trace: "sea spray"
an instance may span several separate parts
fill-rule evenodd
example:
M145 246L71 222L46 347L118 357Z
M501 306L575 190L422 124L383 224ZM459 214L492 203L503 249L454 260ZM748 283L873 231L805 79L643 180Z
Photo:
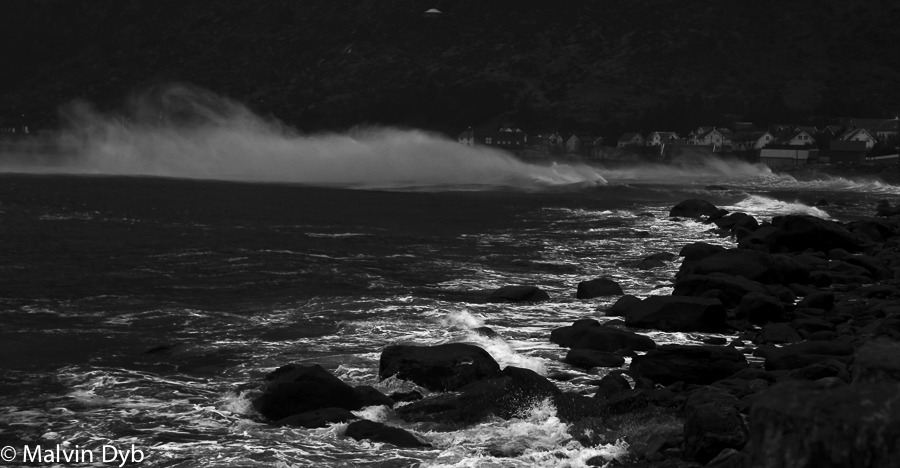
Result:
M48 158L36 158L31 165L18 160L13 165L0 162L0 170L11 171L173 177L261 182L275 182L358 188L454 190L494 188L537 189L573 185L579 187L606 183L599 170L583 164L536 165L524 162L503 151L485 147L468 147L426 131L389 128L370 128L350 134L332 133L306 135L275 120L259 117L237 102L186 86L171 86L158 89L132 100L125 117L100 113L85 103L70 104L64 111L65 128L57 139L61 154L48 165Z

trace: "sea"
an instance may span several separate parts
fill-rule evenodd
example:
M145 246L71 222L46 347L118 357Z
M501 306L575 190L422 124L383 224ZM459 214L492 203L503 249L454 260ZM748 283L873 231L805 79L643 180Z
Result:
M628 454L628 440L620 439L586 447L576 442L550 402L538 402L511 420L493 419L453 430L404 422L385 406L361 409L356 415L407 429L432 447L411 449L345 438L346 423L315 430L271 425L250 404L265 374L288 363L319 364L351 385L371 385L385 393L423 389L410 382L378 377L380 351L391 344L471 343L487 350L501 366L524 367L555 379L561 390L592 393L592 383L611 369L583 371L561 362L567 350L549 342L550 331L587 317L605 321L604 312L617 298L575 299L578 282L607 276L638 297L670 294L681 247L696 240L733 247L734 239L717 235L699 221L668 217L670 207L687 198L702 198L724 209L749 213L761 221L793 211L843 221L873 215L876 201L900 202L900 188L875 181L834 178L804 181L752 164L705 156L666 163L611 167L578 161L526 162L499 151L465 147L445 138L418 130L373 128L361 134L306 135L248 113L184 128L170 123L134 127L106 115L90 114L66 135L70 153L41 156L26 150L0 155L0 444L8 466L120 466L104 451L115 449L128 466L169 467L580 467L596 457L609 461ZM550 301L525 304L485 303L486 294L503 285L535 285L549 293ZM710 335L637 330L660 343L698 344ZM677 257L648 268L641 260L660 251ZM473 331L488 326L496 337Z

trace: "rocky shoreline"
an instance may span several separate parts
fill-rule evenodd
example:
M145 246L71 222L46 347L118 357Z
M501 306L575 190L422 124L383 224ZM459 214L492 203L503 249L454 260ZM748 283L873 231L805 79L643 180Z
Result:
M596 383L594 393L563 392L552 380L565 380L565 375L542 376L532 370L510 366L502 369L484 349L461 342L430 346L389 346L381 352L379 378L408 380L433 393L408 392L385 395L371 386L352 387L317 365L288 364L268 374L256 387L254 407L266 421L276 425L318 427L347 422L345 436L411 448L428 448L427 432L454 430L491 418L510 419L547 400L556 408L556 417L568 425L572 441L586 447L626 440L629 452L612 465L643 467L797 467L895 466L900 458L900 255L900 216L881 216L840 223L803 215L779 216L761 223L745 213L729 213L701 200L687 200L671 208L670 217L702 219L718 234L733 236L738 245L729 249L701 242L684 245L672 295L640 298L624 294L615 282L601 278L580 283L576 297L621 296L604 314L616 318L602 323L591 316L552 331L549 341L569 349L564 361L577 369L614 368ZM736 335L736 339L708 338L700 345L659 345L635 329ZM544 301L550 296L535 286L507 286L494 291L488 302ZM397 418L413 424L419 435L397 427L360 418L352 412L375 404L390 407ZM499 458L519 455L500 446L488 454ZM606 466L612 459L594 457L587 465ZM477 332L490 335L495 332L484 327ZM878 209L881 214L893 214L893 209Z

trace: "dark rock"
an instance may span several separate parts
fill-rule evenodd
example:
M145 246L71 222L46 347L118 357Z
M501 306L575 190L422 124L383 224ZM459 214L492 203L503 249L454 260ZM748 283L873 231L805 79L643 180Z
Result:
M803 332L812 333L820 331L835 331L835 325L827 321L816 318L802 318L793 320L790 322L790 326L803 335ZM822 310L820 309L798 309L794 312L798 314L813 310Z
M390 426L380 423L367 420L359 420L349 424L346 430L346 436L358 441L366 439L375 442L388 443L400 447L412 448L429 447L432 445L422 442L411 433L400 428Z
M765 284L775 284L806 283L809 278L809 272L807 268L790 258L783 255L773 255L752 250L740 249L730 249L702 259L693 267L693 274L725 273L734 276L742 276L747 279Z
M631 413L649 406L652 404L645 391L640 389L632 389L623 391L615 394L603 400L601 410L604 415L618 415Z
M380 391L371 386L356 386L354 389L359 398L360 403L363 407L385 405L389 407L393 407L395 401L384 394Z
M628 310L630 310L641 302L642 300L632 295L625 295L620 298L606 311L605 315L613 317L624 317Z
M482 348L462 343L451 343L434 346L417 346L395 345L386 347L381 353L379 374L380 380L394 375L403 380L408 380L433 391L453 391L473 381L498 376L501 368L492 357Z
M416 391L411 391L407 392L395 392L390 394L389 396L395 403L404 402L409 402L418 401L424 398L424 397L420 392Z
M864 246L863 240L858 236L853 234L838 223L807 215L792 214L780 218L777 222L773 218L773 224L777 229L777 239L776 246L785 248L789 251L800 252L810 248L816 250L826 252L834 248L842 248L850 252L857 252L862 250Z
M705 464L712 460L724 449L742 449L749 439L749 433L738 410L738 399L725 391L714 387L705 387L694 392L685 402L684 447L684 454L686 458L695 460Z
M758 343L760 344L771 343L781 344L788 343L794 343L802 341L803 339L795 329L784 323L772 323L764 326L760 335Z
M595 367L619 367L625 364L625 360L623 357L607 352L598 351L590 349L570 349L563 361L578 368L589 369Z
M716 206L704 200L698 199L688 199L677 204L670 210L669 217L678 217L699 218L703 216L711 216L717 213L719 210Z
M676 274L677 279L692 273L694 265L701 260L712 255L727 250L723 247L702 242L695 242L682 247L679 256L684 257L682 264Z
M779 381L792 380L803 380L814 381L825 378L844 376L849 379L849 374L845 363L831 359L825 361L819 362L793 370L779 378Z
M711 295L720 300L724 307L731 308L737 306L745 295L754 292L767 295L768 291L761 283L721 273L714 273L709 275L698 275L694 274L683 276L676 281L672 295L675 296L706 297Z
M270 420L277 421L293 415L321 409L334 407L349 410L359 410L362 406L359 396L354 389L318 365L306 366L291 364L275 370L266 377L269 381L262 394L253 401L254 408L261 414Z
M625 293L617 282L607 278L599 278L593 280L583 281L578 284L576 297L579 299L586 299L605 296L616 295L621 295Z
M833 359L845 362L853 352L853 348L848 344L836 342L814 341L807 341L799 343L787 345L769 352L765 357L765 370L790 370Z
M570 423L590 418L595 418L607 415L606 414L602 400L597 399L570 392L565 392L552 396L553 403L557 410L557 416L562 421L566 423Z
M819 290L813 287L799 284L795 283L791 283L788 287L798 296L805 296L819 292Z
M729 347L673 345L665 345L657 349L649 351L644 355L633 358L630 369L635 378L648 378L654 382L664 385L668 385L680 381L691 384L697 384L706 385L728 377L748 366L747 360L741 352Z
M867 342L856 351L852 372L854 384L871 383L900 383L900 342L883 340Z
M766 294L755 292L746 294L741 300L739 311L742 316L752 323L762 325L771 322L780 322L786 320L783 303L775 298Z
M811 334L805 338L810 341L831 341L835 339L839 336L837 332L824 330L811 333Z
M525 302L535 302L547 300L550 298L546 292L535 286L503 286L492 292L492 294L487 298L487 302L498 303Z
M724 331L726 327L725 321L727 317L724 308L719 300L676 296L650 296L643 300L639 305L628 312L625 318L626 325L639 328L651 328L666 331L686 331L719 332Z
M482 327L476 327L471 330L479 335L492 339L501 336L492 329L483 325Z
M777 230L774 226L768 226L764 227L760 227L748 235L742 236L738 243L738 248L763 252L768 252L772 250L778 239Z
M331 424L344 422L359 418L348 410L341 408L324 408L317 410L311 411L286 417L275 422L277 426L289 426L311 428L319 428L326 427Z
M636 351L644 351L655 348L656 344L648 337L631 332L601 325L595 319L584 322L580 321L570 326L556 329L551 332L550 341L563 347L591 349L599 351L614 352L620 349L630 349Z
M795 381L779 384L758 395L751 407L749 415L750 441L744 451L750 454L749 466L796 468L844 467L882 467L895 466L900 455L900 384L872 384L848 386L820 390L812 383Z
M643 260L671 261L677 256L669 252L658 252L644 258Z
M610 397L623 391L631 390L631 387L628 381L620 374L608 374L599 381L597 390L593 398L605 399Z

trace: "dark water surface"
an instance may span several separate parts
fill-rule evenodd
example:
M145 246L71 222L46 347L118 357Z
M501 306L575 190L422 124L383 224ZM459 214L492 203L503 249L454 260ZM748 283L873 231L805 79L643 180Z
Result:
M579 376L558 385L567 390L591 390L584 382L598 378L558 362L566 351L549 343L550 330L587 316L600 317L613 298L575 300L576 283L604 275L616 279L630 295L668 294L678 260L656 269L640 270L635 262L657 251L677 253L683 244L698 240L731 245L707 232L709 225L666 218L671 206L688 197L764 217L796 211L843 219L871 213L877 199L899 200L896 187L843 180L803 182L762 172L732 176L653 173L621 170L606 172L607 185L559 185L535 191L483 186L444 192L440 188L391 191L133 177L0 174L0 445L74 446L97 450L104 444L141 447L147 456L141 466L504 466L581 466L593 455L615 456L627 449L620 443L585 448L570 439L552 407L538 405L513 421L492 421L456 432L439 432L397 421L387 408L367 408L360 415L405 427L435 445L433 450L403 450L343 438L343 425L313 430L267 426L248 405L253 393L243 385L288 362L319 363L353 385L371 384L386 392L415 388L407 382L377 380L378 357L383 346L396 343L427 344L461 341L482 345L502 364L531 368L543 374L565 371ZM534 305L485 304L486 292L505 284L535 284L550 292L551 301ZM648 332L658 342L696 343L697 335ZM493 447L521 444L520 457L499 459L488 455ZM490 340L471 331L486 324L501 335ZM822 197L837 203L820 209L807 206Z

